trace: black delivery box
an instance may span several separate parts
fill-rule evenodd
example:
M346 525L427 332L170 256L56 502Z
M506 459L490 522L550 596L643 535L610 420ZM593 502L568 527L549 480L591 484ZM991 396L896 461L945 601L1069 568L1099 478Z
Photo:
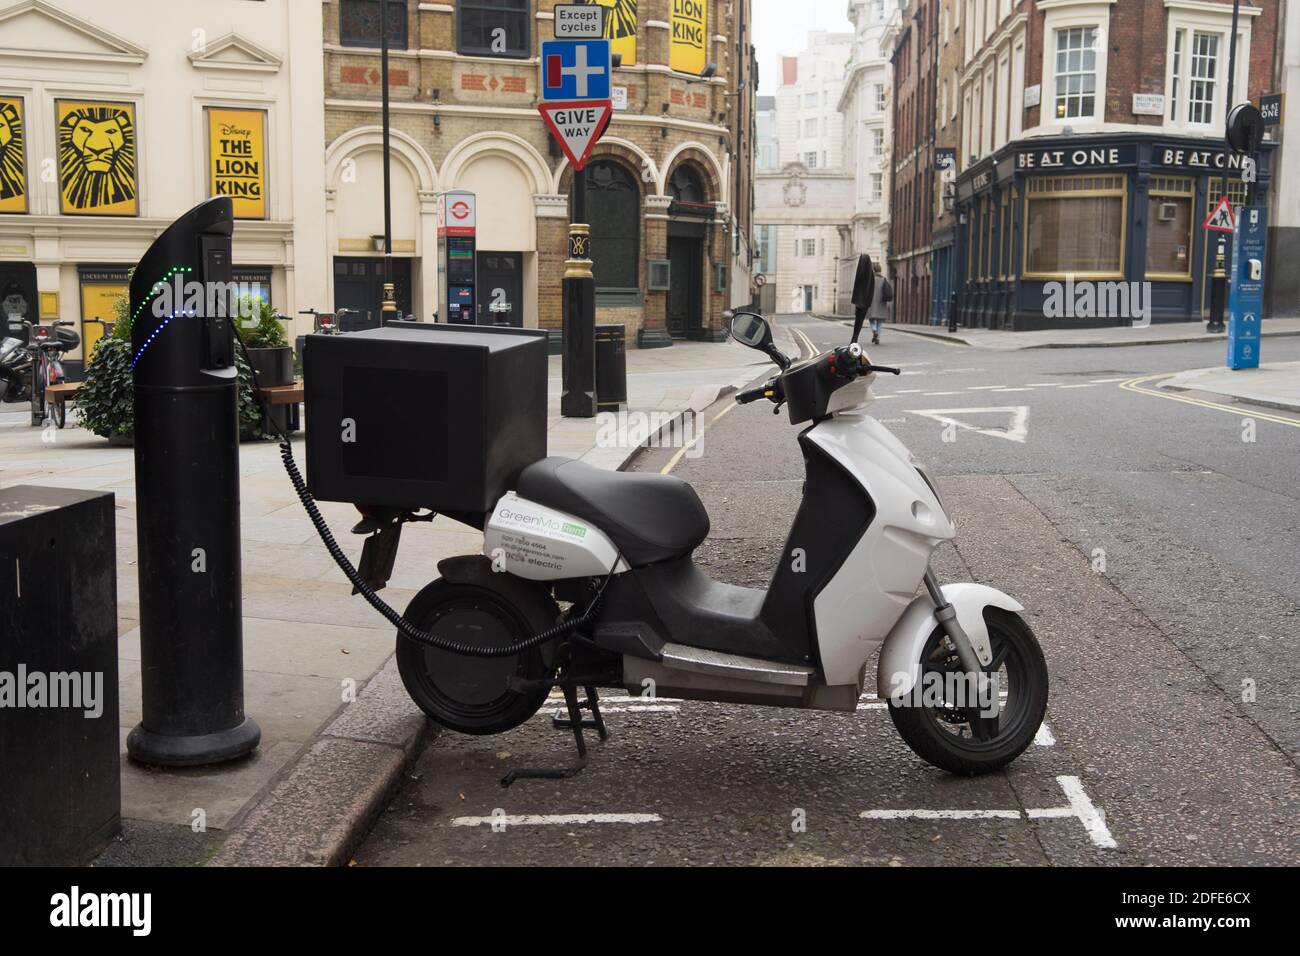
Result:
M408 509L425 508L448 514L481 514L490 511L505 492L512 489L521 469L547 455L547 333L543 330L405 323L351 334L307 336L303 352L308 486L315 499Z

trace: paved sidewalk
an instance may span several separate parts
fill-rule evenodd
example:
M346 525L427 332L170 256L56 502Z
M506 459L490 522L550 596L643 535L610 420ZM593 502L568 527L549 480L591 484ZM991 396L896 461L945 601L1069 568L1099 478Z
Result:
M223 863L341 863L427 737L427 724L404 693L392 662L394 630L359 597L325 551L284 474L276 443L245 443L240 447L245 683L246 710L263 728L262 745L250 758L215 768L160 770L137 766L125 758L125 736L141 719L141 697L133 450L108 443L72 425L61 431L29 427L26 406L0 406L0 485L33 484L114 491L116 500L124 837L109 848L100 863L196 863L215 856ZM667 349L628 352L630 433L635 431L638 413L659 413L656 422L708 406L723 390L740 386L766 372L767 360L734 342L680 343ZM401 610L436 573L436 562L447 556L480 552L482 535L443 517L431 524L408 527L385 600ZM610 426L610 419L566 420L559 416L560 359L550 360L549 451L617 469L636 453L627 432ZM358 560L361 542L346 533L358 516L349 504L321 503L321 510L348 553ZM306 453L300 436L293 444L301 468Z
M1233 370L1222 367L1191 370L1180 373L1159 383L1160 387L1178 391L1193 391L1209 393L1226 399L1285 410L1300 412L1300 362L1263 363L1258 369Z
M981 349L1000 351L1058 348L1118 347L1196 342L1215 339L1226 340L1226 333L1212 335L1206 333L1203 322L1154 324L1145 328L1118 327L1108 328L1061 329L1034 331L1003 331L963 328L954 333L948 332L946 327L891 323L886 326L887 332L901 332ZM1262 335L1266 337L1300 335L1300 318L1273 318L1264 320ZM816 315L825 320L851 322L851 317Z

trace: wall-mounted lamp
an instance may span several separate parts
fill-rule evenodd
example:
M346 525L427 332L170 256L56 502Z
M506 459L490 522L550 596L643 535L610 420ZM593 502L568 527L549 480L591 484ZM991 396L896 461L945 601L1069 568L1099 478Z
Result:
M612 68L616 69L621 68L623 57L621 53L613 53L611 58L612 64Z
M441 124L441 117L439 113L435 113L433 118L433 122L436 129L440 130Z
M700 79L709 79L716 75L717 69L716 64L712 62L708 62L704 67L700 74Z
M661 138L666 139L668 136L668 127L661 127Z

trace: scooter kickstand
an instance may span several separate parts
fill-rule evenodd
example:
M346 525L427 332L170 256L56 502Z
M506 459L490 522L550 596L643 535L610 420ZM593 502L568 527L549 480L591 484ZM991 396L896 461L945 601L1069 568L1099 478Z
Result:
M581 727L596 729L602 741L607 740L609 736L607 727L600 712L598 694L596 687L591 685L584 687L587 697L578 704L580 710L585 709L591 712L591 718L581 718L580 723ZM558 729L573 729L574 725L572 717L566 719L557 715L552 717L552 726Z
M570 767L554 769L530 769L526 768L509 771L500 781L502 787L510 787L517 779L565 779L573 777L585 768L588 758L588 753L583 733L584 722L575 686L565 684L563 688L567 709L570 716L565 725L573 730L576 745L578 752L578 761ZM599 721L603 731L603 719L599 718L598 711L594 711ZM588 688L588 694L592 694L593 688Z

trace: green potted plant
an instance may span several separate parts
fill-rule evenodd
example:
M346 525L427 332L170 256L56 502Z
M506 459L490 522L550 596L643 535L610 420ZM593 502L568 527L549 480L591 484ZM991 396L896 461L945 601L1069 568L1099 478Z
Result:
M112 325L96 344L86 363L83 383L74 400L80 414L80 426L109 440L110 444L132 444L134 428L134 398L131 362L131 325L128 296L124 293L114 301ZM262 412L255 399L249 367L237 350L236 361L239 379L239 411L241 435L246 438L269 438L262 430Z
M256 383L262 387L293 385L295 370L294 356L279 314L264 299L245 296L239 300L238 317L236 327L246 349L249 363L256 374ZM290 407L284 404L273 405L263 398L257 398L260 413L259 432L263 423L270 429L272 419L280 430L287 433L290 423Z
M247 350L250 363L256 373L258 384L264 387L293 384L294 378L293 354L280 316L265 300L245 296L240 301L239 316L237 328Z

